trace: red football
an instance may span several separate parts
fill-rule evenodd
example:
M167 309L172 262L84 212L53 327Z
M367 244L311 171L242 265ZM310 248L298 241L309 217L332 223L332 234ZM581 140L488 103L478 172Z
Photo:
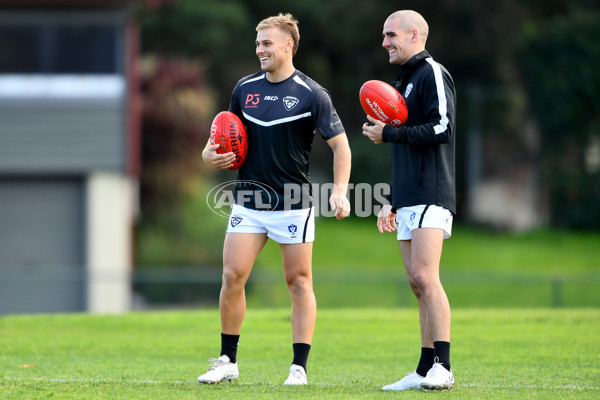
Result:
M361 88L359 94L360 103L365 113L385 123L394 127L402 125L406 120L408 116L407 107L405 101L398 91L392 86L382 81L376 80L371 80L364 83Z
M236 114L228 111L221 111L214 119L212 123L210 140L212 144L221 144L216 153L221 154L231 152L235 153L235 160L233 166L227 169L232 170L238 169L244 162L247 154L248 142L246 130L242 122Z

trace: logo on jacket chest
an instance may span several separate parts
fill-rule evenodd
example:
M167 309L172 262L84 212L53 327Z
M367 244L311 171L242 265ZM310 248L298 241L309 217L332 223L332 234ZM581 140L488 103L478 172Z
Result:
M287 110L288 111L292 110L299 102L299 99L295 97L291 96L287 96L283 98L283 103L285 107Z
M409 83L406 88L404 96L405 100L409 96L413 88L413 83Z

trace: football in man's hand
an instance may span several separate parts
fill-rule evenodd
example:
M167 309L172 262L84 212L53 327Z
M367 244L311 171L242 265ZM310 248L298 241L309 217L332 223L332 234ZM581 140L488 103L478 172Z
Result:
M361 105L366 114L371 116L385 123L394 127L402 125L408 117L408 113L405 101L398 91L392 86L382 81L376 80L369 80L362 85L359 93L359 97Z
M230 152L235 153L235 158L233 166L227 169L232 170L238 169L244 163L247 154L248 142L247 134L243 123L237 115L228 111L222 111L216 115L212 123L210 140L212 145L217 144L221 146L216 150L219 155Z

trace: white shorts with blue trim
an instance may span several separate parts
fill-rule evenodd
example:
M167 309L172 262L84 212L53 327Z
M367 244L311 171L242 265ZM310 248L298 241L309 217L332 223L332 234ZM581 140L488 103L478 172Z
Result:
M451 237L453 218L453 214L448 210L442 207L433 205L417 205L415 206L403 207L396 210L397 240L410 240L412 237L412 230L420 228L438 228L444 230L444 239Z
M247 208L234 204L232 206L226 233L266 233L268 237L281 244L295 244L300 243L313 242L315 237L314 207L306 209L277 211L261 211Z

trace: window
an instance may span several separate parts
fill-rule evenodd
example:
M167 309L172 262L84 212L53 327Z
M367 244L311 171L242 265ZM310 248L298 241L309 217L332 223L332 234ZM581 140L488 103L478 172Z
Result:
M119 72L118 59L117 61L119 32L117 25L105 23L99 24L63 23L51 23L47 22L39 23L15 23L7 24L0 22L0 73L9 74L113 74Z

